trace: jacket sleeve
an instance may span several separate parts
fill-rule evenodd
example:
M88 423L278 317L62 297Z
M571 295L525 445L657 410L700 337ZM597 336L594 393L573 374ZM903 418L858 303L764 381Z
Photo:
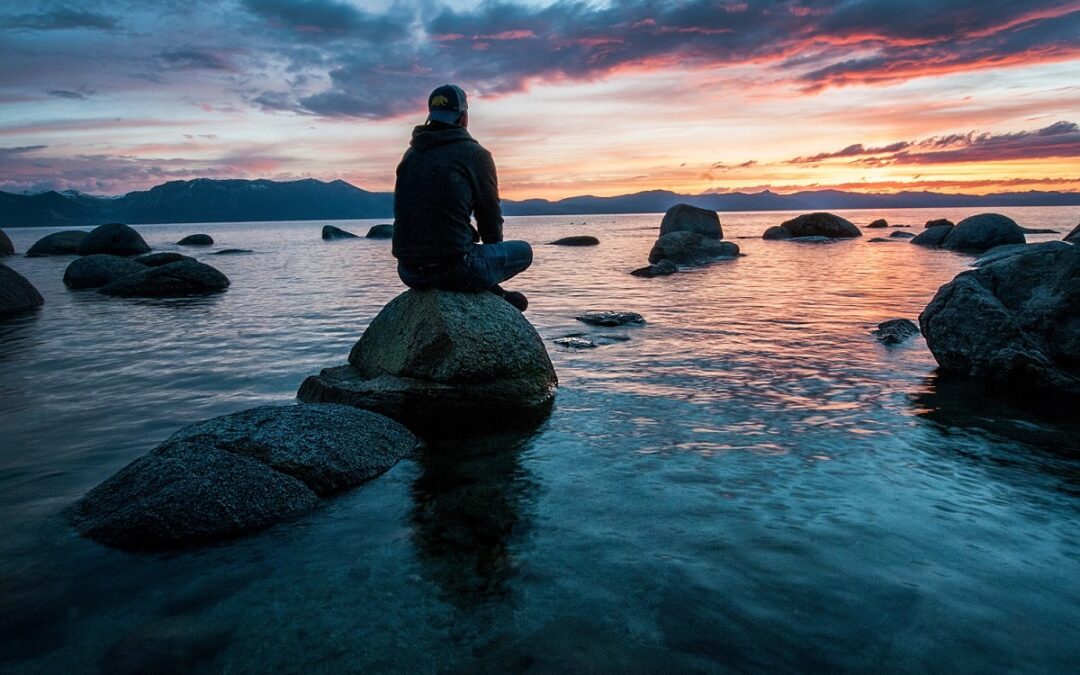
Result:
M474 210L478 231L483 242L488 244L501 242L503 238L503 221L498 191L496 168L491 153L483 149L479 154L479 159L476 171L475 182L475 195Z

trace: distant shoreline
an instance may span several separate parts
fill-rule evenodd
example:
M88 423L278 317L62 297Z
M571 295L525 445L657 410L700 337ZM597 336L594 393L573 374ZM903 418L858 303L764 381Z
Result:
M393 195L388 192L370 192L339 180L328 183L312 179L294 181L198 179L168 182L146 191L134 192L118 197L100 197L74 193L47 192L31 195L0 192L0 227L87 227L109 222L122 222L139 225L216 223L392 219ZM1080 206L1080 193L1036 191L974 195L922 192L874 194L826 190L781 194L771 192L688 195L658 190L609 197L581 196L552 201L537 199L503 201L504 216L577 216L661 214L678 202L726 213L903 209L998 208Z

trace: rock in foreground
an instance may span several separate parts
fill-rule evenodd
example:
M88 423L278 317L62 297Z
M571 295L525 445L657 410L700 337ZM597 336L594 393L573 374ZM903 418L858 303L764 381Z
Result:
M40 306L44 303L44 299L30 281L6 265L0 264L0 316L9 314L13 314Z
M400 424L379 415L342 406L264 406L185 427L148 454L137 459L91 491L74 507L73 522L80 534L111 546L129 549L160 549L184 547L246 535L307 511L321 503L319 497L352 487L380 475L413 450L418 440Z
M1044 244L1016 249L1011 254L976 269L964 272L942 287L919 317L920 326L930 349L942 370L994 382L1016 388L1080 396L1080 247Z
M863 236L859 228L849 221L837 215L825 212L818 212L802 215L784 222L779 226L789 237L784 236L773 228L768 229L762 237L768 239L777 239L811 237L844 238L851 238Z
M186 236L177 242L177 245L186 246L209 246L214 244L213 238L207 234L200 233Z
M100 288L99 292L106 295L126 297L174 297L223 291L230 285L229 279L219 271L209 265L192 260L186 260L146 269L136 274L118 279Z
M139 233L129 226L119 223L112 223L99 226L87 234L77 246L76 251L77 255L106 254L125 256L146 253L151 250Z
M70 255L75 254L79 244L84 240L88 233L80 230L70 230L50 234L36 241L27 252L25 257L41 257L57 255Z
M386 223L382 224L378 224L371 227L366 234L365 237L371 239L389 239L393 237L394 229L393 224Z
M9 237L0 229L0 256L14 255L14 247Z
M1064 241L1072 243L1080 243L1080 223L1071 232L1064 237Z
M575 236L564 237L549 243L552 245L567 246L594 246L600 243L598 238L592 236L582 235Z
M960 221L948 234L941 243L942 248L961 251L978 252L986 251L997 246L1025 243L1026 239L1022 230L1013 220L1000 214L988 213L973 216Z
M717 212L697 207L687 204L676 204L667 210L661 222L660 233L661 237L667 234L675 232L687 232L694 233L710 239L723 239L722 227Z
M67 287L74 289L81 289L98 288L128 276L139 274L146 270L145 266L131 259L118 256L102 254L96 254L76 259L69 264L64 273L63 282Z
M359 238L357 235L334 226L327 225L322 228L321 237L324 240L329 240L350 239Z
M439 290L408 290L387 304L374 319L350 353L348 365L325 369L319 375L306 378L297 395L302 401L340 403L373 410L399 420L414 430L439 434L530 425L548 414L558 380L541 338L525 317L507 302L489 293L472 294Z

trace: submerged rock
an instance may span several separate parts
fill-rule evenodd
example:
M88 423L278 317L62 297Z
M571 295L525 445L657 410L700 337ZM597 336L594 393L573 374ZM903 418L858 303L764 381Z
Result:
M235 255L250 254L255 252L250 249L230 248L228 249L224 249L214 252L213 255Z
M804 214L782 223L779 227L786 231L791 238L816 237L839 238L852 238L862 236L861 230L849 221L832 213L822 212ZM762 238L775 239L781 239L786 238L771 228L764 233Z
M1064 241L1072 243L1080 243L1080 223L1071 232L1064 237Z
M550 242L550 245L571 246L594 246L600 243L598 238L592 236L582 235L575 236L564 237L554 241Z
M141 272L118 279L100 288L99 292L106 295L129 297L173 297L222 291L230 285L229 279L219 271L209 265L192 260L187 260L141 270Z
M887 237L875 237L868 240L868 243L894 243L897 241L895 238Z
M146 267L156 267L180 261L194 261L194 258L175 252L158 252L137 256L134 261Z
M566 337L556 338L553 342L561 346L573 349L589 349L598 347L598 344L594 341L585 337L577 336L564 336Z
M630 274L641 277L650 278L661 276L667 276L676 273L679 269L677 265L668 259L662 259L657 263L633 270Z
M186 246L209 246L214 244L213 238L207 234L200 233L186 236L177 242L177 245Z
M70 230L50 234L38 240L26 253L26 257L41 257L57 255L68 255L75 254L79 244L86 238L88 232L77 230Z
M896 239L911 239L917 236L913 234L908 232L898 232L892 232L889 236Z
M987 213L973 216L963 220L951 229L940 245L944 248L954 250L979 252L988 250L996 246L1025 243L1025 237L1020 227L1012 219L999 214Z
M1044 228L1036 228L1020 227L1021 232L1025 234L1056 234L1060 232L1056 229Z
M14 255L15 252L13 244L8 236L3 230L0 230L0 256Z
M389 239L393 237L394 229L393 224L386 223L382 224L378 224L371 227L366 234L366 238L373 239Z
M540 337L525 317L501 298L489 293L474 294L439 290L408 290L387 304L374 319L350 352L348 365L325 369L319 375L306 378L297 395L302 401L342 403L376 411L399 420L415 430L440 434L530 425L548 414L559 381Z
M682 203L673 206L667 210L662 220L660 230L660 236L676 232L685 232L694 233L710 239L723 239L722 227L717 212Z
M936 247L941 245L941 244L952 230L954 225L940 225L926 229L913 238L909 243L923 246Z
M929 229L935 227L940 227L944 226L953 227L955 224L951 221L947 219L932 219L934 220L929 220L924 224L924 229Z
M12 314L32 309L44 304L44 299L30 281L6 265L0 264L0 315Z
M942 371L956 373L1018 388L1080 396L1080 248L1053 243L1025 247L979 268L962 273L941 288L919 317L920 326L930 349Z
M650 263L655 264L665 260L681 265L701 265L721 259L734 258L739 255L739 247L734 243L706 237L695 232L672 232L660 236L650 251L648 259Z
M77 246L76 251L77 255L108 254L124 256L142 254L151 250L139 233L132 228L122 223L111 223L96 227L88 233Z
M633 312L602 310L604 311L591 311L574 318L589 325L611 327L635 324L646 324L645 320L640 314Z
M915 336L920 334L919 328L911 321L907 319L894 319L880 323L872 332L882 343L892 345L901 343Z
M138 458L84 496L75 506L71 518L80 534L111 546L129 549L159 549L184 547L246 535L310 510L320 503L319 497L352 487L379 475L414 450L418 440L400 424L374 413L334 405L300 405L292 406L264 406L184 427L148 454Z
M884 219L876 219L867 225L867 228L885 228L889 227L888 222Z
M334 226L327 225L322 228L321 236L323 240L329 240L348 239L359 238L357 235Z
M73 260L64 271L63 283L68 287L74 289L82 289L97 288L128 276L143 272L146 268L135 260L119 256L103 254L95 254Z

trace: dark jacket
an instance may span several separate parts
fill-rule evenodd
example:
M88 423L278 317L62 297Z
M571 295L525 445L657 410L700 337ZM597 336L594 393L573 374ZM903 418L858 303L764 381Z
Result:
M498 193L496 169L491 155L461 126L431 123L414 128L410 146L398 167L394 198L394 215L393 255L407 266L459 261L475 242L494 243L502 241L502 218ZM477 228L472 227L470 216L475 213Z

